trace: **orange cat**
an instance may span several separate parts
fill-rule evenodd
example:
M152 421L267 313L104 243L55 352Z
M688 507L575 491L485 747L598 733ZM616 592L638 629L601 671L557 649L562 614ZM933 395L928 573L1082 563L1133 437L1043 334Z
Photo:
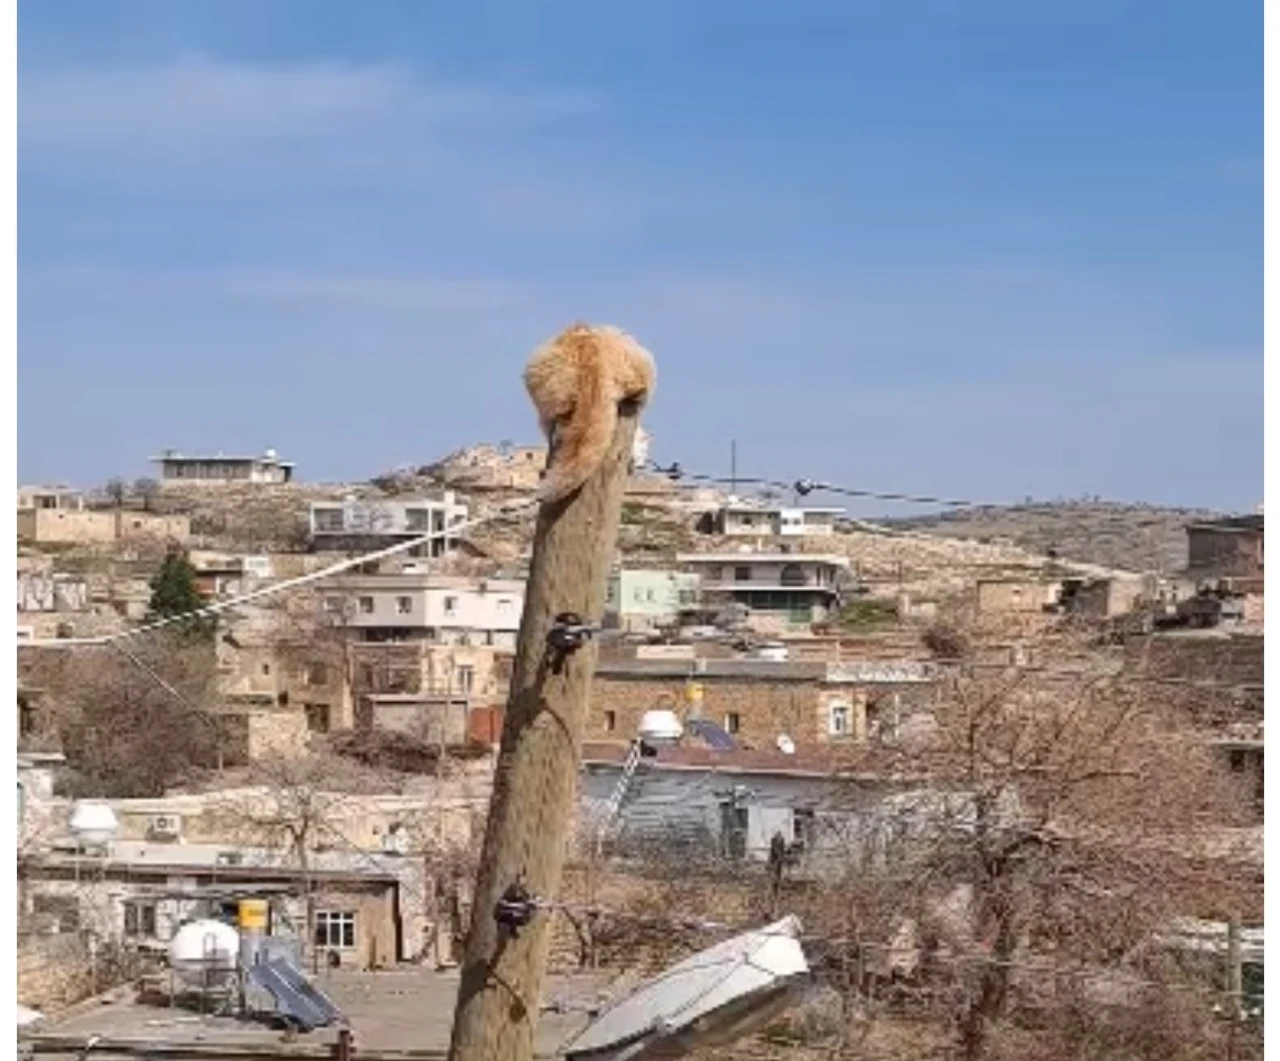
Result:
M618 404L624 400L643 404L653 392L656 374L652 356L631 337L617 328L574 324L534 352L523 377L545 435L553 445L553 454L538 494L543 502L554 502L577 490L597 468L607 454L616 427Z

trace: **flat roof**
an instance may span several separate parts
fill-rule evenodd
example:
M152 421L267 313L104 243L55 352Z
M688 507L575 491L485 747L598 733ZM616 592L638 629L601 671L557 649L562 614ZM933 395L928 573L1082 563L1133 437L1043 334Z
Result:
M832 554L798 553L728 552L730 553L685 553L677 554L677 561L681 563L762 563L766 562L826 564L838 566L849 566L849 558Z
M1246 533L1264 531L1264 515L1259 513L1246 515L1225 517L1215 520L1196 521L1186 524L1186 530L1204 530Z
M37 1031L23 1035L24 1040L44 1041L40 1053L56 1058L83 1056L84 1043L93 1035L97 1052L118 1054L125 1043L133 1047L129 1052L144 1055L148 1048L181 1056L217 1057L222 1046L246 1058L259 1051L264 1055L328 1058L338 1033L335 1026L297 1034L294 1044L282 1048L279 1028L230 1016L207 1015L196 1019L190 1011L139 1002L133 989L105 996L99 1005L74 1008L62 1016L47 1014ZM444 1058L450 1039L459 975L457 970L439 971L418 966L404 966L375 972L323 968L311 979L336 1003L352 1030L357 1057ZM589 1021L583 1010L602 1001L610 979L617 978L617 969L605 973L550 976L543 994L543 1007L559 1001L568 1012L543 1012L536 1021L535 1048L537 1057L552 1057L556 1049Z
M177 453L170 453L149 457L151 462L210 462L233 463L254 463L269 464L284 467L295 467L295 462L283 460L273 456L260 455L254 456L242 456L218 454L214 455L188 455Z
M796 512L820 514L843 514L846 510L841 507L817 506L754 505L742 502L725 504L721 507L720 511L727 512L739 512L755 514L768 514L786 512Z

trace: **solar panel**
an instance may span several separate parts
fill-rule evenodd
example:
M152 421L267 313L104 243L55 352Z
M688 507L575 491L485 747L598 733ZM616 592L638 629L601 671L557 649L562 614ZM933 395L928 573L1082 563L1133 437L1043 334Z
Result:
M736 749L736 744L730 735L716 723L705 719L689 719L686 723L688 729L701 739L714 750L721 751L731 751Z
M268 992L287 1017L307 1031L330 1024L340 1019L342 1014L328 997L311 983L300 971L285 959L276 958L249 967L249 978Z

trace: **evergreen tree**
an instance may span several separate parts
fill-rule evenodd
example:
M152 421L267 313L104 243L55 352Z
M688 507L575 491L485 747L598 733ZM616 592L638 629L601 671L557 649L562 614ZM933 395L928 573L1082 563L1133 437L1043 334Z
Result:
M150 582L151 593L147 617L148 621L180 615L195 611L205 606L205 600L199 593L196 582L197 573L184 552L172 550L166 554L159 570ZM209 636L214 632L215 619L211 615L177 625L183 630L194 635Z

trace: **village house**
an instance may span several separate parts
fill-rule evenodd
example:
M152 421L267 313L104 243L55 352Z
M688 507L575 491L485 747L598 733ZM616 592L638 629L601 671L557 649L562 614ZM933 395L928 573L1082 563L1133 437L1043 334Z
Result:
M606 627L632 632L675 623L683 613L687 613L699 606L700 596L699 576L693 574L672 571L625 568L611 573L607 584L604 623Z
M1240 592L1262 592L1264 564L1264 517L1261 513L1189 524L1186 528L1188 543L1187 576L1199 582L1224 582Z
M748 623L762 631L809 625L826 621L834 615L850 580L848 559L844 557L792 552L766 553L745 551L741 552L680 554L677 561L699 577L705 605L721 602L743 605L749 610Z
M934 669L926 662L915 660L844 662L779 662L757 659L625 659L603 660L597 666L585 731L587 740L630 742L636 735L642 713L655 708L668 707L715 724L743 748L772 748L785 736L799 748L891 740L914 712L932 703L936 691Z
M111 544L119 542L186 541L190 535L190 517L177 514L165 514L116 508L107 510L89 508L82 493L66 487L25 487L18 490L16 518L18 542L36 545L61 544Z
M583 750L578 841L582 846L603 840L606 854L633 858L676 861L687 867L711 863L764 866L778 837L785 843L790 877L846 874L851 867L882 862L911 838L947 824L953 826L973 811L971 798L959 791L940 788L925 776L891 771L855 772L829 751L783 753L775 749L752 751L702 748L686 745L654 749L623 783L625 751L614 745L588 743ZM616 809L610 819L610 798Z
M338 502L312 502L309 508L309 531L312 548L318 551L336 551L356 552L369 551L428 534L441 535L412 551L412 555L438 557L454 550L458 541L447 531L467 521L468 507L457 500L453 491L445 491L440 499L394 500L360 500L350 497Z
M19 858L19 916L60 933L88 932L102 942L154 947L167 943L183 922L203 916L233 918L237 896L271 897L275 918L267 928L272 937L287 939L302 956L335 954L341 964L358 969L387 968L423 952L427 882L421 860L377 853L336 851L314 852L305 871L272 849L212 844L115 841L107 856L56 850ZM311 933L306 933L308 901L311 905Z
M157 456L150 460L159 465L162 482L187 485L239 483L278 484L292 481L295 467L293 463L279 459L274 449L267 449L262 455L241 457L218 454L213 456L188 456L169 449Z
M20 487L17 492L17 512L36 510L52 510L61 509L71 511L80 511L86 507L83 492L64 485L32 486Z
M762 502L732 499L706 515L702 521L702 528L706 533L734 537L784 537L829 536L835 533L836 521L844 516L845 509L829 507L790 507L771 505Z
M439 644L482 645L514 652L524 601L524 582L499 579L473 579L408 568L402 571L338 576L324 582L322 605L325 612L367 641L398 641L421 640Z

